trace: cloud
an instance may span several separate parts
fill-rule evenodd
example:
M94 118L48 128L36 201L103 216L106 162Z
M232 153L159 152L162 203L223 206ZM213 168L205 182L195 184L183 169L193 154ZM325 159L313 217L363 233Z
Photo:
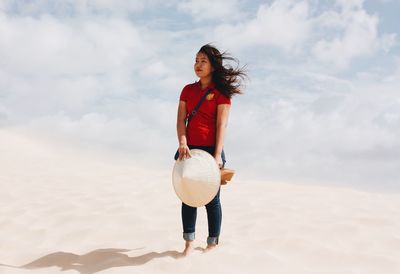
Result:
M199 21L206 22L211 20L223 22L236 21L244 16L243 12L241 11L240 4L239 0L222 0L218 1L208 0L201 1L193 0L189 0L187 1L183 1L177 4L177 8L182 11L188 13L192 16L194 21Z
M122 151L128 149L130 153L137 154L158 150L165 151L169 146L163 148L158 145L160 136L158 132L167 132L174 124L174 117L171 117L171 109L172 105L164 102L150 100L147 98L139 98L133 102L129 100L108 100L107 105L86 113L75 118L68 113L60 111L56 114L39 116L33 119L24 127L28 130L31 130L36 133L45 132L45 135L50 135L54 138L69 141L79 146L90 144L91 147L99 147L103 146ZM157 110L157 113L146 111L150 105ZM165 135L166 139L170 139L173 135L172 132ZM175 104L173 108L175 111Z
M170 38L167 31L150 30L145 27L138 27L125 18L60 18L50 15L43 15L39 17L15 16L0 13L0 57L2 61L0 69L0 77L5 80L0 82L2 117L7 117L14 122L28 120L41 115L57 114L60 110L74 117L93 111L106 99L120 97L130 100L140 96L152 96L156 94L162 98L171 98L174 90L177 94L185 82L186 71L192 72L192 56L184 60L162 53L168 51L172 39L180 39L180 33ZM180 46L175 46L175 50L180 50Z
M240 22L222 24L209 33L209 40L216 41L223 45L237 51L255 50L259 52L269 53L265 56L277 54L282 58L288 55L301 62L310 62L310 57L315 59L311 62L319 63L323 66L330 65L331 69L341 70L348 69L354 60L373 57L375 53L388 53L396 44L397 35L393 33L379 33L380 16L374 14L370 14L363 8L364 0L338 1L332 5L323 5L317 2L307 1L274 0L270 5L264 4L259 6L257 13L254 17Z
M362 8L364 1L365 0L336 0L336 5L337 5L347 10L352 9L357 9Z
M383 52L388 53L397 43L397 34L395 33L389 33L391 34L386 33L382 35L381 36L378 42L377 47L381 49Z
M139 30L124 20L117 19L105 20L101 19L61 21L51 16L43 16L39 18L25 17L10 17L0 14L0 57L3 61L3 68L19 73L30 74L61 74L78 75L88 73L104 73L113 70L122 64L137 60L151 54L148 46L144 44Z
M262 170L265 178L270 180L299 181L310 183L334 183L344 185L348 184L367 186L371 189L378 188L377 183L382 187L398 188L397 183L396 166L400 164L400 101L396 99L400 77L396 76L396 82L382 84L380 80L344 81L340 79L287 70L275 73L264 81L263 86L269 88L261 95L254 95L252 100L240 103L240 99L233 103L232 114L228 136L227 149L233 156L229 163L233 166L246 167L246 175L256 174L258 170ZM300 89L294 84L286 82L286 77L299 82L306 79L310 84ZM281 88L271 89L273 81L275 88L279 82ZM318 92L310 91L313 86ZM240 147L234 146L241 143Z
M258 46L270 46L285 50L291 50L296 47L301 46L303 42L307 40L311 27L309 19L309 7L306 1L277 0L270 5L260 5L256 17L246 22L233 25L222 25L216 28L214 35L215 38L234 48L242 48Z
M320 62L333 64L339 68L347 68L353 59L363 57L372 56L375 52L380 51L388 52L395 43L396 35L392 33L379 35L378 30L378 26L379 20L378 16L368 14L362 7L363 1L336 1L341 8L341 12L335 12L329 11L323 14L315 21L323 26L320 32L325 34L329 29L333 30L333 37L320 39L314 45L312 49L313 54Z
M158 0L136 1L114 0L60 0L56 1L48 0L24 1L5 0L1 0L0 5L1 9L10 14L17 14L23 16L39 16L45 14L50 14L56 16L66 17L87 16L97 16L102 15L124 17L158 7L168 8L174 5L179 1L175 0L167 1Z

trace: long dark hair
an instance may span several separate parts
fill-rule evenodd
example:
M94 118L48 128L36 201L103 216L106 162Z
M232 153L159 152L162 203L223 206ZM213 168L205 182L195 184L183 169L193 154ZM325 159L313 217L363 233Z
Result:
M212 79L214 83L216 88L224 95L229 98L236 94L241 94L243 93L241 89L242 85L242 80L247 77L245 67L239 67L239 63L238 60L230 56L230 54L226 52L221 53L217 48L209 44L206 44L200 48L199 52L206 54L214 70L212 74ZM235 69L229 65L225 67L223 61L225 60L233 61L237 63L237 67Z

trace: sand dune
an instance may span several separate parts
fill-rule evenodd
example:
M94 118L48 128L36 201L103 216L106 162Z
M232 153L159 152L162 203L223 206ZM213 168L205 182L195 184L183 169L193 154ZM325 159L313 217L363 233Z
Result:
M221 195L223 210L223 224L220 245L215 251L203 254L199 248L205 246L207 231L205 210L200 210L198 216L196 249L189 257L180 258L183 242L181 234L180 203L176 197L171 184L171 173L172 163L167 163L164 172L141 168L132 159L117 160L109 155L89 153L61 146L53 145L9 131L0 130L0 250L0 273L127 273L221 273L326 274L375 274L379 273L390 274L400 273L400 194L365 193L343 188L289 185L280 183L248 181L239 174L231 184L223 187Z

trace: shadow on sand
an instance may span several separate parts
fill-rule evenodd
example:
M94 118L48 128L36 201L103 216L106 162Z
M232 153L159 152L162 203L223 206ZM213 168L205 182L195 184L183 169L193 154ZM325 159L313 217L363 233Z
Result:
M52 267L56 266L61 268L61 271L71 270L75 270L83 274L91 274L114 267L133 266L143 265L156 258L170 257L175 259L182 258L182 253L172 250L159 253L157 252L152 252L142 255L134 257L130 257L123 252L128 252L131 250L125 249L114 249L110 248L108 249L98 249L83 255L77 255L72 253L62 252L57 252L47 255L25 265L19 267L17 268L32 269ZM10 265L0 264L0 266L15 267Z

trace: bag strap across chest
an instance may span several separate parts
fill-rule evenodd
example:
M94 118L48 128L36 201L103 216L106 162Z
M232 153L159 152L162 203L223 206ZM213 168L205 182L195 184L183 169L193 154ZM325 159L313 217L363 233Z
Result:
M192 111L187 117L186 122L187 120L186 124L188 125L192 118L197 114L198 110L203 102L207 96L214 88L209 88L201 98L195 107Z

